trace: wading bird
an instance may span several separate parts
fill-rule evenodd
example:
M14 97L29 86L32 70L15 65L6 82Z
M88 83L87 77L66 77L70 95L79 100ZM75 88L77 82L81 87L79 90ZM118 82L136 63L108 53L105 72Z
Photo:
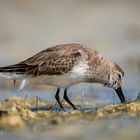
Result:
M0 67L0 76L3 77L11 79L18 79L22 80L20 87L20 89L21 89L29 85L35 86L36 85L49 85L56 86L57 90L55 96L56 99L61 108L63 109L63 106L60 100L59 96L59 92L61 88L64 88L64 98L66 102L70 104L73 108L74 109L76 109L75 105L70 101L67 95L67 90L69 87L78 83L84 82L93 83L99 83L104 85L105 86L115 89L116 92L119 98L122 103L125 103L125 98L124 96L121 88L122 78L124 76L124 72L123 71L118 64L114 63L111 61L105 58L99 53L96 50L92 49L80 44L62 44L64 45L59 45L52 47L46 49L29 58L26 60L16 64L4 67Z

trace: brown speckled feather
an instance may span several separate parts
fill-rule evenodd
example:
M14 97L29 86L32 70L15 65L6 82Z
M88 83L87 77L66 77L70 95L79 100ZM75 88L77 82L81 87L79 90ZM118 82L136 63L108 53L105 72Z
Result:
M83 58L83 54L84 55L84 59L89 59L90 52L92 51L94 51L89 48L83 46L79 44L63 44L65 45L60 45L46 49L35 55L31 57L26 60L14 65L9 66L0 68L0 72L14 72L18 74L25 74L34 76L45 75L59 75L65 73L66 73L71 70L76 63L78 63L78 60ZM96 51L93 53L97 53Z

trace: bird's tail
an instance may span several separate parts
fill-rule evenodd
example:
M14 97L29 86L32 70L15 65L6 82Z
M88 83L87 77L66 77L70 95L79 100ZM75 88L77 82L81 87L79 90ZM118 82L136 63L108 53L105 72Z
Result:
M26 64L19 63L17 64L4 67L0 67L0 77L6 78L9 79L19 79L23 78L23 76L28 68L29 66Z

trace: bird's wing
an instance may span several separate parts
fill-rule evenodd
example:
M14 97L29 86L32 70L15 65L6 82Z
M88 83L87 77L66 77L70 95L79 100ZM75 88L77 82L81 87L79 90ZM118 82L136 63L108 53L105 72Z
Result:
M45 75L59 75L63 73L67 73L68 71L72 69L72 67L79 61L77 61L81 56L81 54L78 49L71 49L69 52L69 50L71 46L67 47L63 46L58 46L50 48L49 48L33 56L28 59L17 64L8 66L6 67L2 67L0 68L0 72L14 72L18 74L25 74L34 76Z
M18 63L18 64L6 66L4 67L0 67L0 72L5 73L15 73L20 74L25 73L25 72L30 66L26 64L22 63Z
M46 59L45 56L45 52L44 55L44 59L42 55L42 59L39 60L41 61L36 64L34 68L33 66L29 68L28 69L26 72L27 74L35 76L44 75L59 75L65 73L66 73L71 70L76 63L78 63L79 56L80 57L81 57L80 53L78 51L63 53L59 53L59 51L57 52L51 53Z

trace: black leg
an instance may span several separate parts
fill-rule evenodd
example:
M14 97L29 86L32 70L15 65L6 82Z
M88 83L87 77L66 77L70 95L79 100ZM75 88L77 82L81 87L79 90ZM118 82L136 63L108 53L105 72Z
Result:
M15 78L13 82L14 87L14 89L16 84L16 80Z
M65 101L71 105L74 110L76 110L76 108L74 104L70 101L67 95L67 88L65 88L64 93L64 97Z
M58 88L56 93L55 96L57 102L61 108L62 109L64 109L60 101L60 99L59 95L60 89Z

